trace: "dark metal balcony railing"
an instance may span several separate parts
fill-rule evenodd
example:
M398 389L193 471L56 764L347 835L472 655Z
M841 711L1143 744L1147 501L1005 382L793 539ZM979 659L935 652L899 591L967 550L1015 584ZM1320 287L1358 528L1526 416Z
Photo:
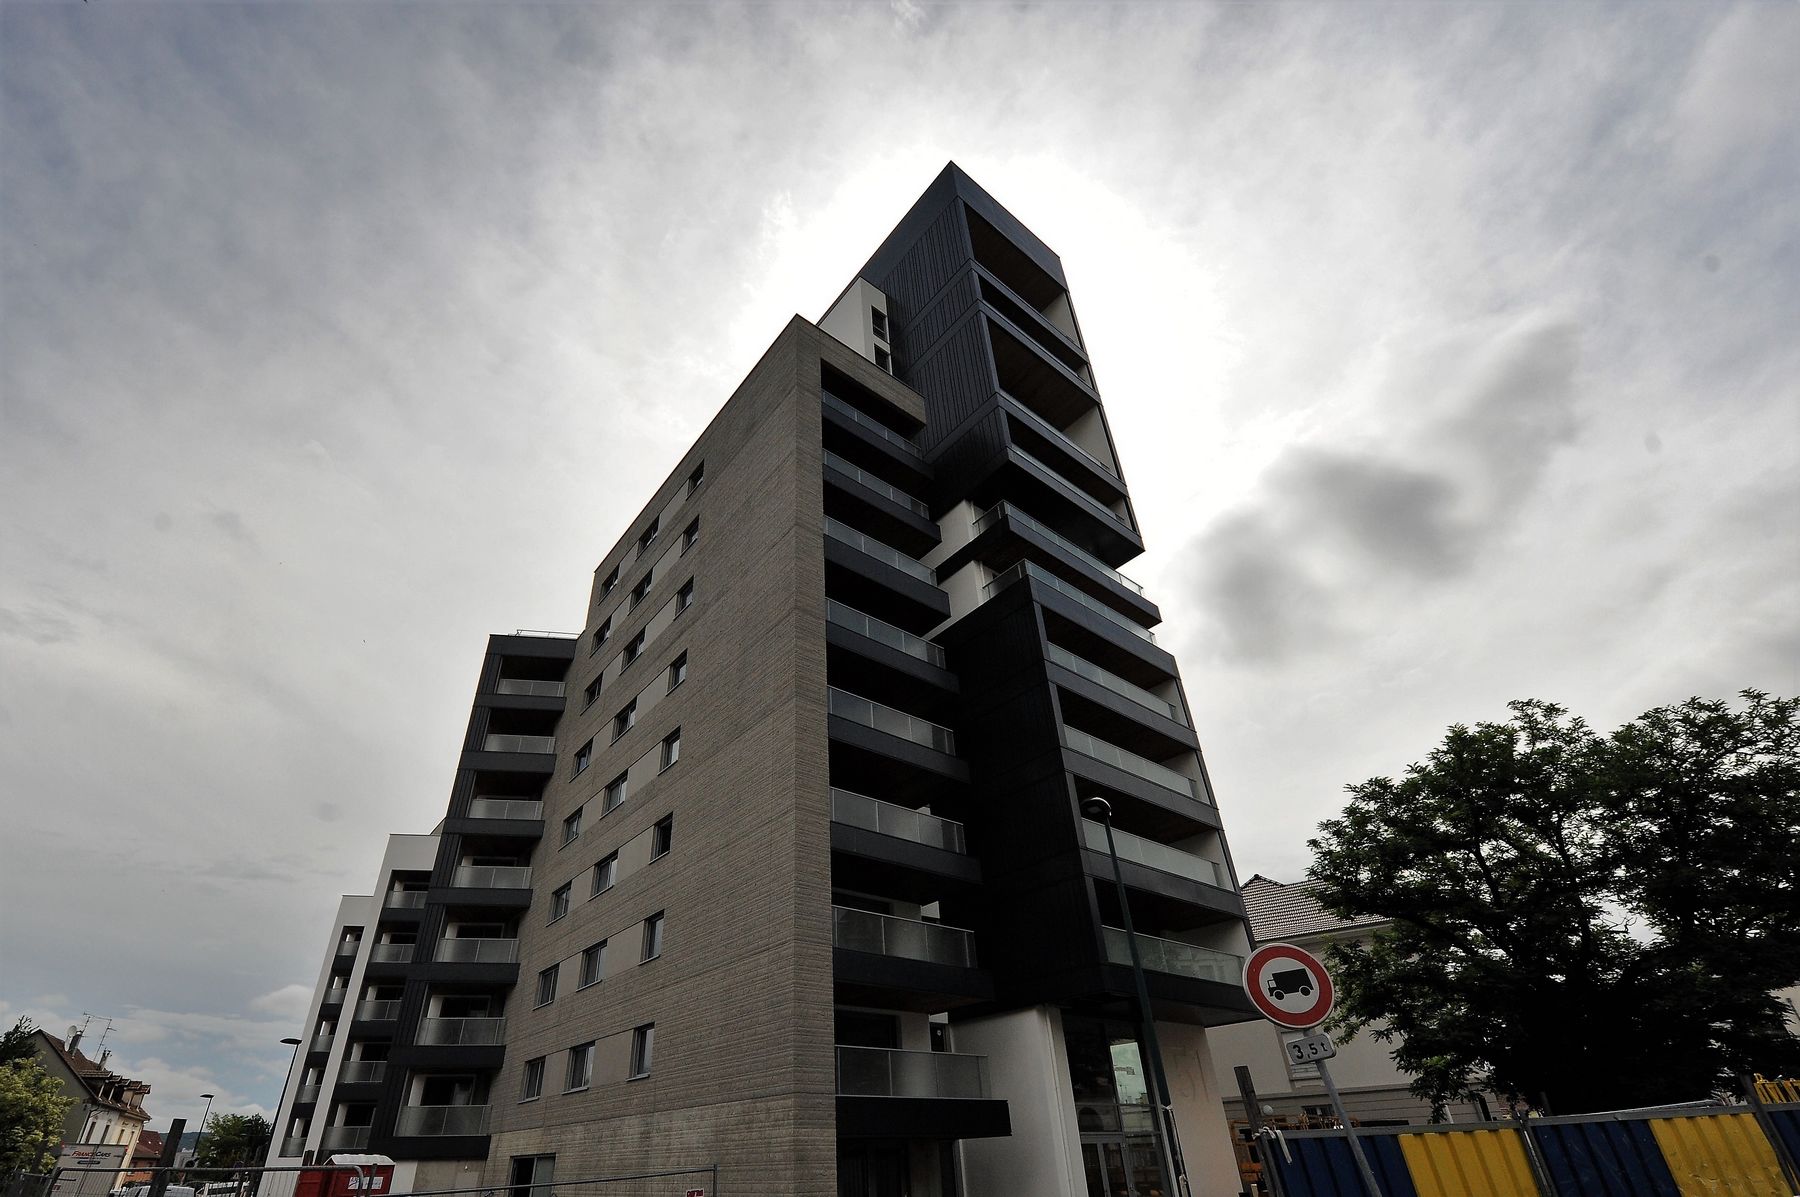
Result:
M1064 743L1073 750L1134 775L1159 786L1205 802L1209 801L1200 782L1154 761L1137 755L1077 729L1065 726L1063 730Z
M499 1044L503 1041L506 1019L501 1017L429 1018L420 1019L416 1042L420 1045L446 1046Z
M1033 563L1022 561L992 578L983 588L983 600L989 599L1011 585L1025 578L1033 579L1060 593L1119 627L1151 643L1157 642L1154 632L1136 623L1120 612Z
M531 886L531 867L525 866L460 865L454 872L452 885L457 888L492 889L525 889Z
M1132 862L1222 888L1230 888L1223 866L1200 856L1114 828L1114 838L1120 860ZM1107 853L1106 827L1101 822L1083 819L1083 840L1089 848L1102 853Z
M870 431L882 439L898 446L915 456L921 455L921 451L911 439L862 413L847 403L828 393L823 393L823 404Z
M436 959L440 962L516 964L518 958L519 940L512 938L447 938L439 940Z
M1179 707L1175 704L1054 644L1049 644L1046 650L1047 659L1157 714L1185 723Z
M354 1151L366 1148L368 1144L371 1130L371 1126L328 1126L322 1133L320 1146L322 1152L339 1151Z
M415 944L391 943L389 944L377 944L372 947L370 955L370 963L393 963L402 964L411 962L414 958Z
M382 1081L386 1074L386 1060L349 1060L342 1063L339 1075L340 1083L372 1083Z
M496 681L495 692L499 694L512 695L563 697L566 693L566 684L561 681L505 678L501 678Z
M365 999L357 1003L354 1014L355 1019L359 1021L391 1021L398 1018L401 1003L399 999Z
M826 517L823 522L824 533L920 580L935 584L935 574L933 570L908 554L875 539L831 517Z
M989 1097L986 1056L942 1052L839 1046L837 1050L837 1093L848 1096L965 1099L985 1099Z
M523 820L527 821L542 820L543 804L540 800L514 799L491 797L476 797L471 800L468 817L483 819Z
M1141 585L1010 502L1001 501L976 517L973 523L973 532L977 535L996 524L1004 516L1016 524L1039 534L1081 562L1134 593L1143 595L1144 591Z
M975 947L973 933L963 929L833 905L833 947L965 968L975 966Z
M1241 956L1199 946L1138 933L1137 937L1138 951L1145 970L1217 982L1237 986L1242 982L1244 960ZM1108 959L1111 963L1129 966L1131 962L1130 943L1126 932L1121 928L1103 927Z
M552 754L556 751L554 737L550 736L489 733L483 741L483 751L494 752Z
M831 791L832 817L834 822L958 853L966 853L964 828L960 823L834 787Z
M947 754L955 754L955 738L951 730L914 715L832 687L827 687L828 709L830 714Z
M827 600L827 620L941 668L946 665L945 652L939 645L835 600Z
M418 1136L482 1135L487 1133L490 1108L486 1105L451 1105L447 1106L404 1106L398 1111L396 1134L402 1136Z
M826 450L823 454L823 460L826 465L848 475L867 487L921 516L929 518L930 510L926 504L887 482L861 469L833 452Z

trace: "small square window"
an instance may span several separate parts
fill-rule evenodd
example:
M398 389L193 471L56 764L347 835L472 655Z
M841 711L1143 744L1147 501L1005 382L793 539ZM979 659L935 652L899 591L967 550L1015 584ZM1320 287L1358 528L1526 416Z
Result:
M705 475L705 464L702 459L691 473L687 481L686 494L691 497L702 485Z
M652 587L654 575L654 571L652 570L645 574L633 588L629 596L628 610L635 609L648 594Z
M617 880L617 856L616 851L597 862L592 871L592 885L591 896L600 894L611 888Z
M594 1051L595 1044L591 1041L570 1048L566 1078L565 1092L570 1092L587 1089L591 1082Z
M680 755L681 731L677 728L663 739L661 749L661 768L666 769L678 762Z
M681 550L684 553L691 549L697 542L699 531L699 520L697 516L686 528L683 532Z
M622 668L629 668L638 658L642 653L647 641L647 629L640 629L625 646L622 655Z
M871 323L874 336L883 341L890 340L888 332L887 314L878 308L871 307Z
M660 956L663 944L664 912L658 912L645 920L644 928L641 960L646 962Z
M652 859L656 859L668 854L672 847L673 825L673 814L664 817L654 825L652 837Z
M611 631L611 618L610 616L597 627L592 634L590 650L590 654L596 652L609 640Z
M683 612L691 606L694 600L694 581L691 577L678 591L676 598L676 606L677 614Z
M565 884L552 892L550 905L549 922L555 922L566 916L569 910L571 885Z
M605 940L582 951L581 957L579 987L584 988L596 984L603 979Z
M660 516L652 521L639 536L637 546L640 555L655 542L659 532Z
M618 712L613 722L613 736L615 740L623 735L635 725L636 717L637 702L635 697Z
M538 978L535 1005L541 1007L550 1004L555 1000L560 966L556 965L540 971Z
M671 691L683 684L687 678L688 666L688 654L684 652L675 659L671 664L668 671L668 689Z
M874 352L874 361L881 370L891 373L891 356L888 350L876 345Z
M648 1076L651 1070L652 1062L654 1031L654 1024L646 1024L633 1029L630 1080Z
M625 800L627 796L629 772L619 775L605 786L603 801L603 814L609 813L619 807Z
M577 749L573 763L572 776L578 776L590 766L593 756L593 742L591 738Z
M574 813L564 819L562 833L562 845L566 846L580 836L582 828L583 809L577 809Z
M546 1058L538 1057L525 1061L522 1078L521 1101L530 1101L539 1098L542 1093Z
M583 711L592 706L599 696L602 686L603 675L597 675L584 689L584 700Z
M616 564L606 576L601 584L602 596L608 595L618 585L620 573L620 566Z

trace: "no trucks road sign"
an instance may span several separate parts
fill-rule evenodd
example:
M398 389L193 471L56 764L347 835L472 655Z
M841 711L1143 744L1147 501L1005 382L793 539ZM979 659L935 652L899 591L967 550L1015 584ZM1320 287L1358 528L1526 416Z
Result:
M1288 944L1270 944L1257 949L1245 963L1243 983L1248 996L1259 1012L1272 1022L1291 1029L1307 1030L1325 1021L1334 1004L1334 988L1328 973L1318 959L1304 949Z

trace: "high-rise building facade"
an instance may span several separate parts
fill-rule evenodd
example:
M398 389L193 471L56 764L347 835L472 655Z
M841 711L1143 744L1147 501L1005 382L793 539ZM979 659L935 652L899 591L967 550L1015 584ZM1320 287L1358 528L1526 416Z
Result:
M1248 940L1242 901L1174 659L1155 639L1159 608L1120 569L1143 545L1058 257L953 165L934 182L819 323L793 319L601 562L580 633L490 638L448 809L433 837L395 837L373 899L345 899L279 1120L271 1163L360 1149L393 1156L413 1190L537 1184L716 1163L727 1194L1142 1195L1169 1191L1148 1111L1152 1099L1126 934L1103 826L1083 816L1084 799L1107 799L1193 1192L1232 1193L1239 1187L1204 1028L1249 1016L1237 982Z

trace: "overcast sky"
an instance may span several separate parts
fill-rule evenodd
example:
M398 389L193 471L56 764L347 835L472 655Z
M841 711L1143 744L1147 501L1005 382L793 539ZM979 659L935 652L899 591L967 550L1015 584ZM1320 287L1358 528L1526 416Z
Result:
M151 1081L154 1119L272 1107L340 894L368 888L388 831L426 831L443 812L487 633L580 627L592 567L793 312L815 319L943 164L952 157L1062 255L1150 551L1127 568L1163 605L1242 874L1300 875L1308 836L1351 781L1404 769L1456 722L1501 717L1513 697L1556 699L1605 727L1689 694L1800 690L1800 137L1791 72L1800 55L1800 5L1512 4L625 6L123 4L0 6L0 836L0 1013L62 1028L85 1011L112 1017L116 1066Z

